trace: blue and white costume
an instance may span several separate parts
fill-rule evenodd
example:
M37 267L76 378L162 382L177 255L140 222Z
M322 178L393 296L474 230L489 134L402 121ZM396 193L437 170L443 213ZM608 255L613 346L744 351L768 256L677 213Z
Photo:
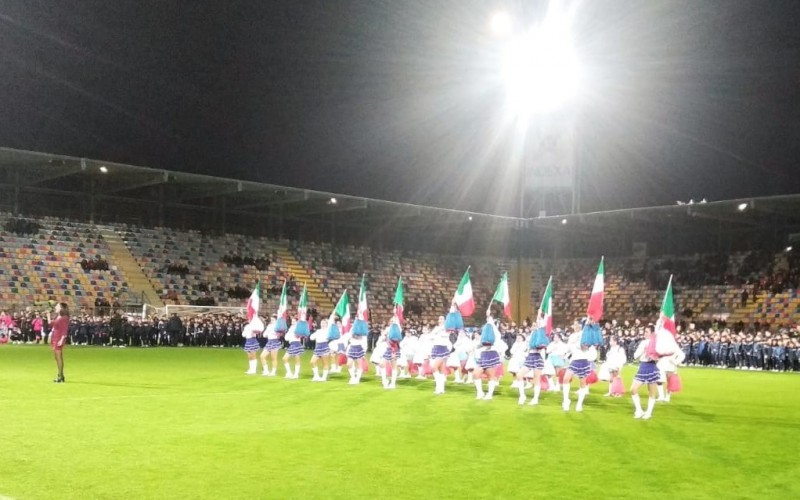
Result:
M267 327L265 333L267 341L264 347L264 351L269 352L279 351L282 346L282 341L279 335L275 330L275 323L271 322Z
M255 330L255 328L252 321L245 326L242 332L242 335L245 339L244 350L249 353L258 351L260 347L258 341L257 336L260 331Z
M567 343L569 350L570 359L569 368L579 379L584 379L589 375L592 369L592 363L597 357L597 352L594 346L585 347L581 345L581 331L570 335Z
M330 354L330 351L328 339L329 328L320 328L313 332L310 337L310 340L315 341L315 347L313 353L314 356L321 357Z
M443 326L437 326L430 332L432 347L430 356L431 360L439 359L443 359L448 357L452 348L452 345L450 341L450 335Z
M300 356L304 351L304 347L299 337L295 333L293 324L289 329L286 334L285 338L289 342L289 346L286 353L290 356Z
M646 339L641 341L634 354L634 359L639 360L639 366L636 374L633 380L646 384L654 384L658 382L660 377L657 362L649 357L646 352L646 347L649 341L650 340Z

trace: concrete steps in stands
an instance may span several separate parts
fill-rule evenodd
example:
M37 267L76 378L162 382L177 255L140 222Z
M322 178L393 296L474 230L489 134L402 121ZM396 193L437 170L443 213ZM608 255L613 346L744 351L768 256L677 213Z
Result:
M121 237L112 229L100 228L100 232L111 252L110 260L124 275L128 284L129 292L135 295L141 293L146 303L156 307L164 307L164 303L160 297Z
M282 247L276 247L275 251L294 277L299 286L303 283L307 284L307 292L309 297L310 307L316 307L321 315L326 315L336 306L328 295L322 290L321 284L314 279L308 271L293 254L288 248Z

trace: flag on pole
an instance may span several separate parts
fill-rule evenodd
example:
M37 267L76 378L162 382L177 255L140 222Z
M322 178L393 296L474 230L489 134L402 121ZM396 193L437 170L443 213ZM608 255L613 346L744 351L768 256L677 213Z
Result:
M672 276L670 276L669 282L665 293L655 331L654 337L648 345L648 354L651 358L656 359L661 356L669 356L681 349L677 343L677 330L675 322L672 282Z
M550 342L552 330L552 275L548 282L538 310L536 322L536 328L530 338L529 342L530 348L539 349L547 346Z
M280 333L285 333L288 329L287 319L288 313L288 299L286 291L286 281L284 281L276 315L277 319L275 327L275 332Z
M548 337L551 335L552 329L552 275L548 281L537 315L537 328L545 328L545 332Z
M587 311L587 317L594 323L598 323L603 315L604 289L604 260L602 257L601 259L592 290Z
M260 281L258 281L247 302L246 308L247 314L247 319L249 323L253 318L258 316L261 302Z
M361 285L360 288L355 322L353 324L352 331L353 335L360 336L364 336L368 334L369 330L368 323L367 323L369 316L365 284L365 275L362 275Z
M301 294L296 317L297 320L295 328L295 333L299 336L307 336L310 334L310 330L307 319L308 301L307 288L305 283Z
M470 268L468 267L463 276L459 284L453 300L462 316L466 316L468 317L472 315L475 307L471 282L469 272Z
M342 323L342 334L349 332L351 320L350 315L349 300L347 290L344 290L334 310L331 315L330 321L335 323L335 316L338 315Z
M507 317L511 317L511 304L509 292L507 272L504 272L500 282L497 287L494 295L492 299L494 301L500 302L503 306L504 313Z
M404 298L403 291L402 278L400 277L398 281L393 303L393 314L395 318L397 318L398 323L402 324L404 320L403 311L404 313Z
M662 302L659 318L657 324L657 330L662 329L670 332L675 337L677 337L677 332L675 320L672 281L672 274L669 279L669 283Z

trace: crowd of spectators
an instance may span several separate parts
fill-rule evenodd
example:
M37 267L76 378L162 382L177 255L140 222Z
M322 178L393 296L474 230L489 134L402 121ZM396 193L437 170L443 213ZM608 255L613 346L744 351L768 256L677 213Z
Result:
M243 256L236 254L231 255L227 254L222 257L223 262L239 267L248 266L252 266L261 271L268 269L271 264L271 260L264 256L255 258L250 256Z
M18 218L11 218L5 223L4 229L9 232L19 236L30 235L38 233L42 227L37 221Z
M187 275L190 271L187 265L183 264L171 263L164 266L162 269L165 273L183 276Z
M80 261L80 265L83 271L109 271L109 265L107 261L99 255L96 255L94 259L88 259L84 258Z

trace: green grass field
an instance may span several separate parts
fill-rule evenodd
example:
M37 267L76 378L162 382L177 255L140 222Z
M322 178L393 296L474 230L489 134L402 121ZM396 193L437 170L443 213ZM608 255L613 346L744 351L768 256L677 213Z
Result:
M307 367L299 380L244 375L246 357L240 350L68 348L65 355L67 384L53 385L54 364L47 346L0 346L0 495L15 499L120 498L535 498L561 495L573 498L762 498L772 495L800 499L800 469L795 452L800 429L800 375L693 369L682 370L685 390L669 404L657 406L652 421L634 421L630 399L604 399L605 382L594 387L582 414L561 412L559 394L544 393L540 407L518 407L515 393L505 380L494 401L475 401L473 387L448 385L448 394L435 398L431 381L400 381L396 391L384 391L370 373L360 386L349 386L340 374L325 384L310 383ZM630 367L624 376L627 384L633 375Z

